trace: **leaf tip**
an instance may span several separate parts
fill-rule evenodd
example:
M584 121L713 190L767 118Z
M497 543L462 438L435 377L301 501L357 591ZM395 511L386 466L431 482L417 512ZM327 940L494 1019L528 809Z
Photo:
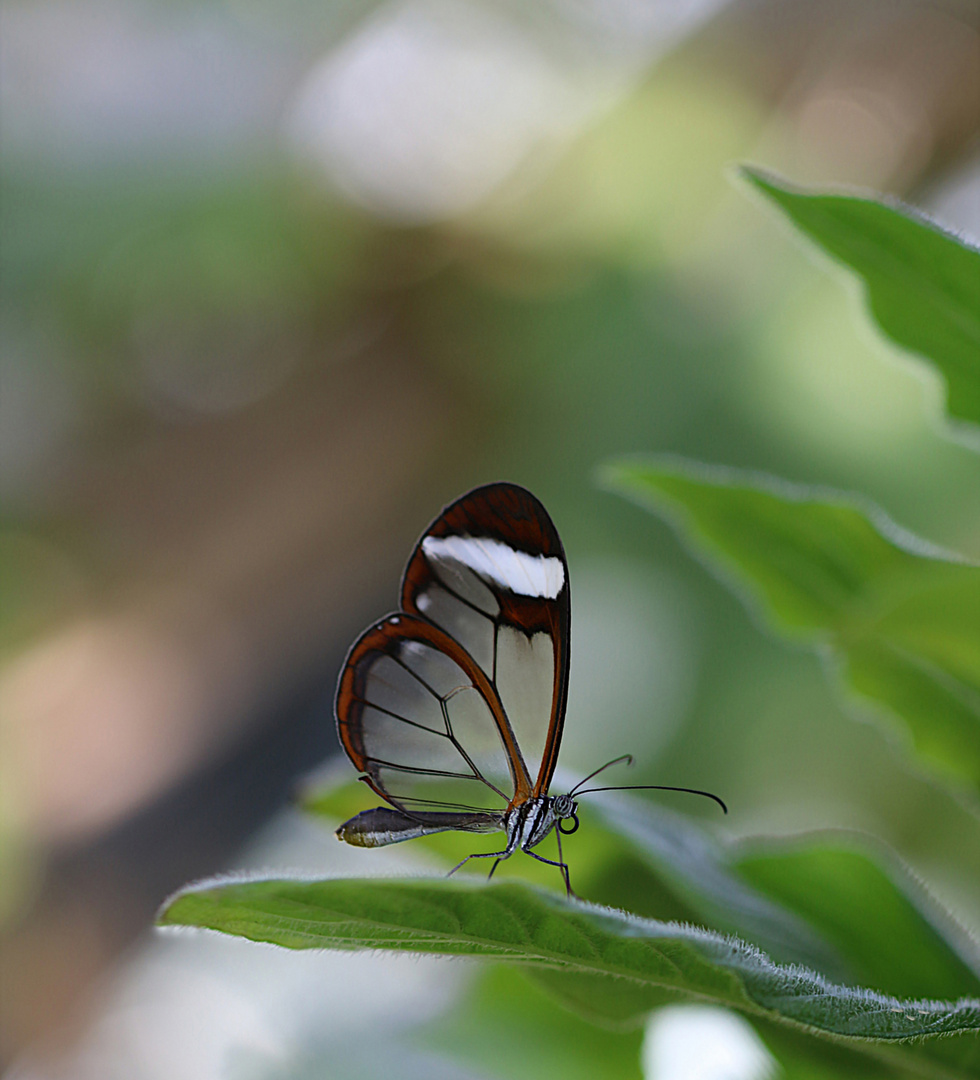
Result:
M188 921L187 916L183 909L187 907L187 897L189 892L195 891L194 886L184 886L163 901L158 909L154 919L154 925L159 928L166 928L170 929L194 925Z
M181 920L175 917L174 912L179 903L180 893L167 898L159 907L154 918L154 925L159 928L167 928L182 925Z
M736 182L743 184L770 197L775 197L787 193L790 187L787 181L776 173L766 168L749 163L743 163L735 166L731 169L731 175Z
M628 465L625 459L619 458L605 460L593 469L593 481L598 488L608 491L618 491L622 483L624 476L628 474Z
M153 923L159 927L198 927L202 925L199 915L203 904L214 901L217 892L225 887L265 880L265 877L244 873L227 873L202 879L186 884L166 898L159 907Z

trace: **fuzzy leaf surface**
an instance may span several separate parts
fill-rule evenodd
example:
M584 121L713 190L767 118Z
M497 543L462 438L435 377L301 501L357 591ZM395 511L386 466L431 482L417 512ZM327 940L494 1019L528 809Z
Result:
M484 957L524 964L547 971L552 990L561 994L561 975L568 975L574 993L587 986L587 1003L598 1014L615 1012L621 1020L639 1018L654 1005L670 999L711 1001L754 1015L846 1039L904 1040L918 1037L980 1031L980 999L904 1001L865 989L832 983L802 967L775 964L759 950L732 937L689 926L658 922L564 898L516 883L482 886L452 881L335 879L317 881L269 880L218 882L186 890L171 899L159 916L159 924L202 927L289 948L392 949L439 955Z

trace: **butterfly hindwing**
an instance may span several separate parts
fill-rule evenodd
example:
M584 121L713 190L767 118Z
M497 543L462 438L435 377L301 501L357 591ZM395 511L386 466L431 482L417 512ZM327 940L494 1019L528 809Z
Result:
M528 785L526 775L515 770L500 730L505 721L495 694L484 673L452 638L428 621L406 614L395 614L372 626L353 646L342 674L337 699L338 731L349 757L375 790L400 810L417 811L435 805L463 810L504 812L516 788Z

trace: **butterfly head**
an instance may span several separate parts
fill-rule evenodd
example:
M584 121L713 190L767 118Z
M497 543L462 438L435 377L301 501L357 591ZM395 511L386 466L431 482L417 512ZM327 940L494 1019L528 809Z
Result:
M570 794L562 794L554 797L551 806L553 812L558 820L557 827L564 835L569 835L577 831L579 824L577 813L577 803ZM571 821L570 827L563 826L565 821Z

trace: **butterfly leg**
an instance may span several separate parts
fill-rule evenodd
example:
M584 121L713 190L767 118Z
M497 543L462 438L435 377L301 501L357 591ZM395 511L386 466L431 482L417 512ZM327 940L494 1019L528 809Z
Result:
M495 858L496 860L488 878L492 876L494 871L499 863L513 854L513 848L508 848L507 850L499 852L485 853L478 853L470 855L465 858L447 873L447 877L451 876L471 859L478 858Z
M509 858L517 848L520 838L520 826L524 817L511 817L508 813L506 827L508 836L505 850L499 852L483 853L476 853L468 856L453 868L446 876L451 876L471 859L478 858L492 858L496 860L488 876L489 881L500 862Z
M567 864L563 862L559 862L545 858L526 848L525 853L544 863L557 867L562 873L568 897L578 897L571 888L569 877L569 870Z

